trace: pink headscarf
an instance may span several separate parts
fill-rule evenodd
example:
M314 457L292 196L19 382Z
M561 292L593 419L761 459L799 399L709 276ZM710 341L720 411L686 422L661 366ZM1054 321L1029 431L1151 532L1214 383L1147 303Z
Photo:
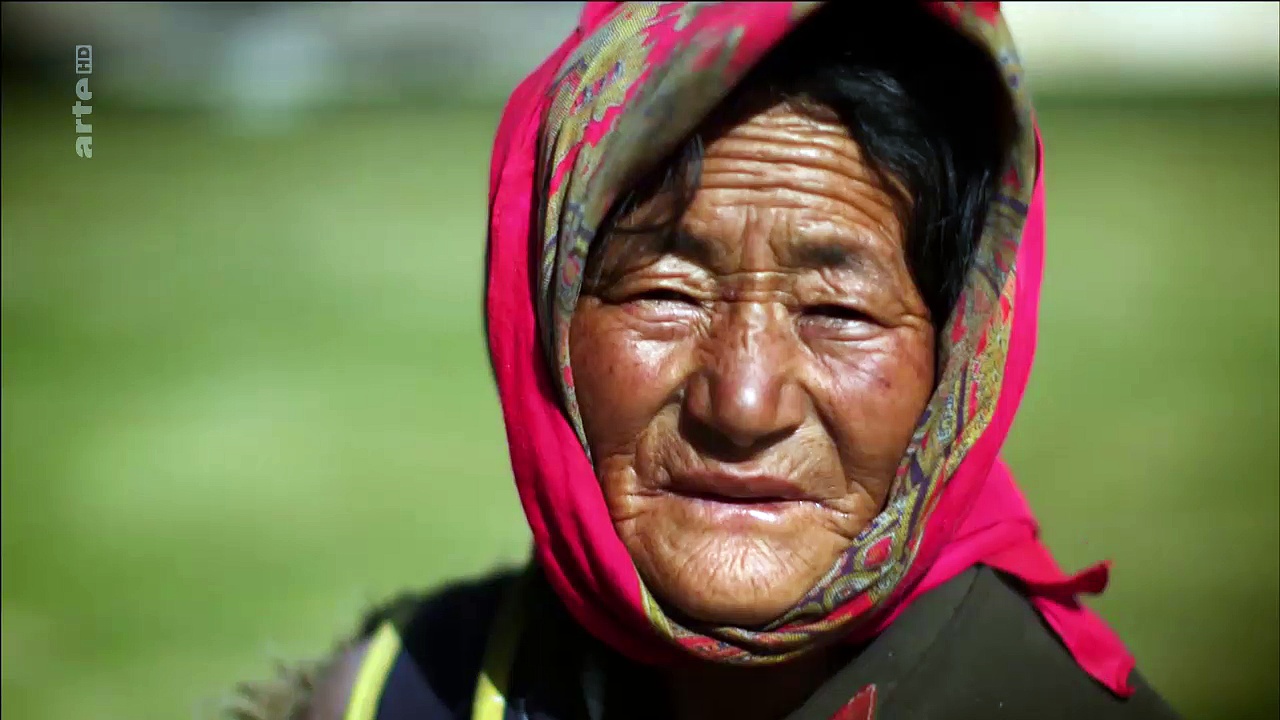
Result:
M1113 632L1077 599L1107 586L1107 564L1064 575L1038 537L1038 524L999 455L1026 386L1034 353L1044 239L1043 157L1016 55L996 3L931 3L931 9L992 54L1003 71L1022 116L1023 132L979 246L974 270L941 337L945 348L939 384L899 471L885 509L861 535L833 577L770 631L680 626L651 598L614 528L582 436L568 357L567 323L576 301L587 250L608 209L653 157L666 155L778 41L824 3L598 3L586 3L577 29L513 92L498 128L491 167L486 306L488 341L506 426L516 485L533 534L536 560L568 611L590 633L636 661L662 664L687 655L746 663L786 658L827 637L864 639L881 631L916 598L977 564L985 564L1020 580L1035 607L1086 671L1118 695L1129 696L1133 659Z

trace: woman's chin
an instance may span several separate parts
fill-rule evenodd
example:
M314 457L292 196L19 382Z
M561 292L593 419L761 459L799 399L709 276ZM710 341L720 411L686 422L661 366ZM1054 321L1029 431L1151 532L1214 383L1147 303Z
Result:
M701 533L685 532L654 542L655 538L627 543L645 583L662 603L680 615L702 623L740 627L762 627L778 619L798 603L818 582L838 556L839 548L829 547L832 538L814 537L807 534L786 539L721 530Z

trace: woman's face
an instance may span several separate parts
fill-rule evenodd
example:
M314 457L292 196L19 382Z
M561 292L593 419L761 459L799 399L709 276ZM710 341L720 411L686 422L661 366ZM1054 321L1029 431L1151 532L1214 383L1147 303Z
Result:
M744 626L767 624L791 607L827 573L878 511L933 388L934 327L907 268L903 234L890 197L874 181L857 145L839 122L820 121L779 104L729 128L706 147L700 185L674 236L619 236L605 243L575 312L570 332L571 360L582 420L613 522L646 584L666 605L697 621ZM662 197L636 211L637 220L662 203Z

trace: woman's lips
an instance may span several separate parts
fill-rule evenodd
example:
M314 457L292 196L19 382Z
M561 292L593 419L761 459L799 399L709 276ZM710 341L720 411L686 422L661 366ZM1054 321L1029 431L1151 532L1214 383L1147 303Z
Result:
M813 501L818 500L797 483L777 475L717 472L673 473L668 490L676 494L702 499L708 501L743 505L774 504L799 501Z
M691 509L714 524L725 525L745 522L750 523L781 524L789 514L813 503L817 500L797 484L779 476L759 474L702 473L673 475L667 491L690 505Z

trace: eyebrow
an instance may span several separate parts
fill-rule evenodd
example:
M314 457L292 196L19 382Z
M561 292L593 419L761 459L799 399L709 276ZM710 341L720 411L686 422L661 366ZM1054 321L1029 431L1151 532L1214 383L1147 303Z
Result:
M811 269L866 269L869 264L874 264L861 245L829 237L797 238L781 247L779 261L785 264ZM724 251L715 241L678 227L651 240L651 250L661 254L678 256L708 268L716 267L724 262Z
M715 243L704 237L689 232L677 227L662 238L661 252L685 258L706 267L713 267L721 253L717 248Z
M813 269L836 269L841 268L856 269L866 267L866 257L860 248L850 247L849 243L828 239L799 240L785 248L785 259L796 265Z

